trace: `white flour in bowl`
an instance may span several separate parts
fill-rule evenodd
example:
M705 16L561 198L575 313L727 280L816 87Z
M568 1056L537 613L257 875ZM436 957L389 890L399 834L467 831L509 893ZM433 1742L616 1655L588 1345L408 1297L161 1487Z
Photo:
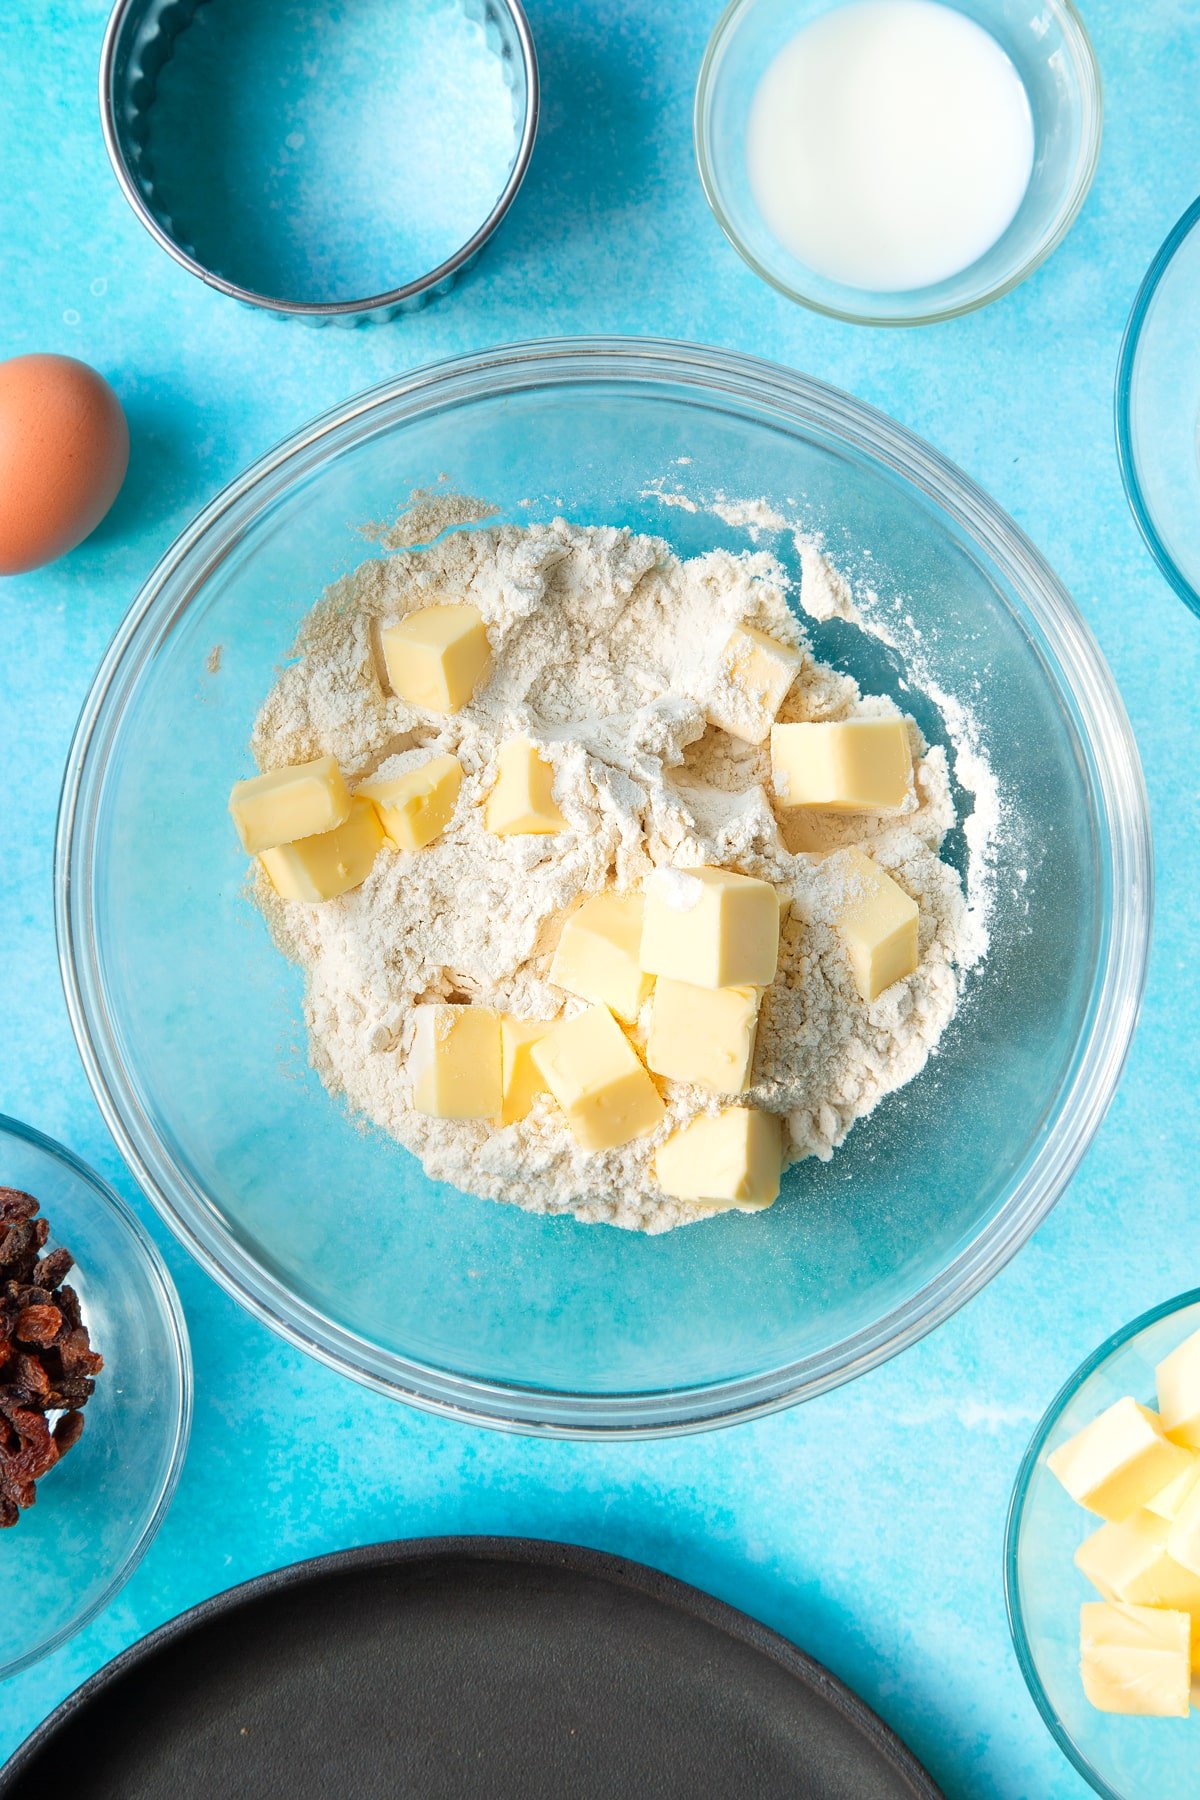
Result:
M476 527L363 564L318 602L254 727L253 752L261 769L332 753L351 782L400 771L418 753L453 751L465 771L458 807L447 832L420 852L380 854L364 886L324 905L283 904L260 873L255 895L281 948L304 968L311 1059L327 1087L418 1155L432 1178L534 1210L660 1232L712 1210L661 1196L650 1173L654 1145L687 1119L730 1103L693 1085L659 1080L668 1116L658 1134L603 1153L581 1151L548 1095L518 1124L438 1120L414 1111L405 1067L415 1002L459 998L546 1020L583 1007L546 979L561 917L581 894L640 888L652 867L721 864L774 882L784 908L779 976L763 998L752 1086L740 1102L784 1115L787 1158L829 1157L856 1121L921 1070L957 1007L963 973L986 954L986 926L938 849L956 821L945 752L911 726L917 798L907 814L871 818L774 812L767 790L768 752L705 725L704 710L731 627L743 620L806 651L779 719L828 719L896 712L890 699L863 697L853 679L814 660L785 597L786 578L770 553L718 551L680 563L661 539L556 521L548 525ZM493 651L493 675L461 713L433 720L392 695L381 680L380 627L439 597L469 600L483 616ZM834 848L862 843L920 905L920 967L868 1006L860 999L833 923L844 879ZM518 731L535 739L555 769L554 794L568 829L552 837L497 837L484 830L482 802L495 779L498 744ZM439 520L423 496L422 534Z

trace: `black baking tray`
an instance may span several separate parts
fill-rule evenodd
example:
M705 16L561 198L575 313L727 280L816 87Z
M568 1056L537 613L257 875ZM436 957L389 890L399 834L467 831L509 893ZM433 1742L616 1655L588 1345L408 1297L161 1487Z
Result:
M74 1800L357 1800L358 1796L524 1800L612 1800L613 1795L669 1799L940 1800L939 1791L898 1738L834 1676L791 1644L739 1612L652 1569L594 1551L538 1541L453 1537L380 1544L294 1565L222 1594L165 1625L96 1674L54 1712L0 1772L2 1800L36 1800L68 1792Z

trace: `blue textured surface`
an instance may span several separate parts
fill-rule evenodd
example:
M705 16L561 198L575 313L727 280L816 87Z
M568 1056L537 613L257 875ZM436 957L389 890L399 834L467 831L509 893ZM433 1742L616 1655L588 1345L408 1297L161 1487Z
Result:
M953 1798L1077 1796L1086 1791L1055 1751L1024 1690L1007 1639L1001 1585L1002 1521L1028 1431L1061 1380L1104 1333L1195 1279L1194 1109L1200 928L1194 704L1200 670L1200 630L1152 568L1123 501L1112 444L1111 382L1123 319L1151 253L1189 199L1200 156L1200 31L1177 0L1106 0L1088 10L1107 84L1107 135L1097 184L1067 244L1018 292L975 316L920 333L880 334L815 319L759 286L716 232L693 176L690 96L713 7L646 8L636 0L533 0L546 106L532 170L507 225L453 297L402 323L350 333L282 325L234 307L175 268L134 222L104 161L94 95L102 0L17 0L0 14L0 356L38 348L79 354L109 374L128 408L134 439L130 478L114 512L93 539L56 568L1 584L0 1106L62 1138L139 1203L89 1097L65 1019L51 929L52 829L63 755L94 664L146 572L197 507L251 458L325 406L397 369L505 339L563 331L651 331L716 342L790 362L879 404L963 465L1018 518L1071 587L1112 662L1140 739L1152 798L1160 885L1155 949L1145 1015L1118 1098L1072 1189L1017 1261L935 1337L854 1385L779 1418L704 1438L638 1446L544 1445L437 1422L357 1391L250 1324L153 1224L181 1289L195 1344L199 1397L192 1448L176 1506L138 1574L107 1616L0 1695L0 1755L6 1754L56 1701L120 1647L199 1598L278 1563L387 1535L481 1531L557 1536L642 1558L744 1607L825 1660L902 1732Z

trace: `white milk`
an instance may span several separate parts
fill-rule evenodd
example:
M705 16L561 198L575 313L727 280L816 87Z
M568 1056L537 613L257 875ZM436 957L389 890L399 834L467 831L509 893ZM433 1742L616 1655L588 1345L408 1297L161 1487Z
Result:
M908 291L941 281L977 260L1002 234L1019 208L1033 167L1034 132L1027 92L1010 59L992 36L967 16L934 0L851 0L812 21L783 47L765 71L753 98L748 121L747 166L752 192L769 231L801 262L830 279L877 291Z

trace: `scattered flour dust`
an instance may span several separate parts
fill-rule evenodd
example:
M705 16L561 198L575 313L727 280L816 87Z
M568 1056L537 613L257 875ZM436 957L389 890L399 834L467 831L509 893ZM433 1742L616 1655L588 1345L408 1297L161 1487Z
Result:
M768 551L713 552L680 563L662 540L613 527L490 525L487 508L447 493L442 512L426 493L383 543L425 543L368 561L328 590L303 623L295 651L256 719L251 746L261 769L332 753L352 782L400 771L421 754L453 751L465 771L457 812L445 834L417 854L380 853L364 886L325 905L282 904L260 872L254 894L281 949L304 968L310 1056L327 1087L418 1155L433 1179L530 1209L656 1232L706 1216L711 1209L664 1197L654 1188L653 1146L681 1123L729 1103L693 1085L660 1080L668 1118L655 1136L603 1153L582 1153L547 1095L515 1125L435 1120L413 1110L406 1068L415 1002L437 998L487 1004L537 1020L581 1010L546 978L562 915L581 897L610 888L639 891L652 868L719 864L773 881L782 896L780 973L763 998L753 1083L743 1102L784 1115L788 1158L829 1158L856 1121L921 1071L956 1009L964 973L987 952L984 916L938 851L956 820L945 752L909 725L917 773L910 811L871 819L775 813L768 792L769 752L705 724L705 700L718 686L720 654L734 625L743 620L803 650L803 663L779 715L785 721L896 713L891 700L864 696L851 678L814 659L787 599L784 571ZM485 620L493 652L493 674L462 713L431 720L392 695L381 678L380 627L445 596L471 601ZM920 905L920 968L868 1006L860 1000L833 922L847 877L839 846L862 843ZM516 731L531 736L554 767L554 794L568 828L555 836L494 837L483 828L483 802L497 774L497 746ZM644 1045L647 1014L632 1033Z

